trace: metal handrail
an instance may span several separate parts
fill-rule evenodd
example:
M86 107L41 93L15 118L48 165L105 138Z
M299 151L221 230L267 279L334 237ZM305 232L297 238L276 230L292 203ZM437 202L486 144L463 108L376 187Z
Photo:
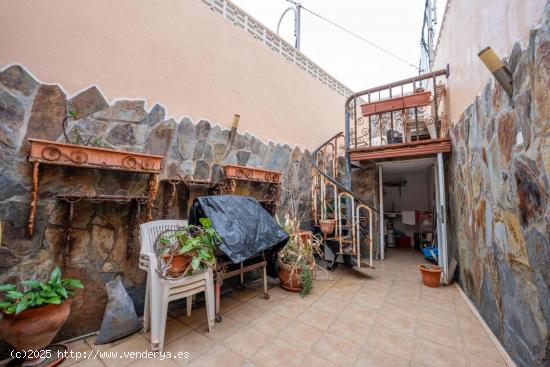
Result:
M316 161L317 154L320 152L323 147L330 143L335 139L339 137L344 135L343 132L339 132L319 146L318 148L314 150L312 154L311 153L310 163L320 175L336 186L338 189L347 193L354 197L354 199L362 204L367 206L371 208L374 212L380 212L375 208L374 208L369 204L352 191L336 180L321 170ZM335 160L337 159L335 156Z

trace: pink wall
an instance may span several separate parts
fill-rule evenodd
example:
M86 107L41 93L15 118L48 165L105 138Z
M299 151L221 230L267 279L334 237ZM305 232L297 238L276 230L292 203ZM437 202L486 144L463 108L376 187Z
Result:
M98 0L90 1L78 0L8 1L0 1L0 68L12 63L22 64L40 80L47 83L58 83L71 95L93 84L97 85L109 100L117 98L133 98L146 99L149 108L157 101L166 107L169 115L177 117L188 115L194 119L205 118L229 127L234 113L241 114L240 131L248 131L266 141L271 140L312 148L343 128L344 98L205 6L200 0Z
M540 21L543 10L547 0L449 0L447 11L444 17L433 68L435 70L443 68L448 64L450 65L450 76L448 82L449 98L448 113L452 121L456 121L465 109L482 90L486 83L492 76L478 57L477 53L489 45L501 58L508 57L516 41L525 47L529 36L529 31L534 28Z

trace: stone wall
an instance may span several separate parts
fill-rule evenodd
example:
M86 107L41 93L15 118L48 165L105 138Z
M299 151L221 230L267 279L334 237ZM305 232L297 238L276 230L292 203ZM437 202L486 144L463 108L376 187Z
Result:
M378 169L373 162L364 162L360 169L356 169L352 170L352 191L358 195L363 200L373 209L379 210L380 205L379 204L378 175ZM379 213L373 210L372 214L373 218L373 244L373 254L376 259L380 259L379 228ZM368 256L369 250L367 241L363 241L361 245L361 250L364 256Z
M549 197L550 163L550 3L547 3L541 28L532 31L528 45L524 51L517 43L507 62L514 79L514 96L510 99L495 81L489 82L480 96L464 112L459 120L452 125L450 133L454 149L449 164L449 222L451 255L458 259L461 286L507 351L519 366L550 366L550 201Z
M163 107L157 104L147 111L142 100L118 100L110 105L96 87L92 87L69 99L59 86L42 84L36 80L20 66L14 65L0 71L0 219L4 221L5 231L0 250L0 283L36 277L44 277L57 265L61 264L62 247L66 233L67 205L57 200L55 196L68 186L101 187L111 194L121 189L134 193L146 190L147 176L123 172L41 165L38 208L34 236L29 239L25 232L29 212L32 166L27 160L29 145L26 138L34 138L64 141L61 124L67 110L76 112L78 120L71 122L68 127L70 139L110 148L164 155L160 189L154 208L154 218L161 218L164 192L163 180L178 175L192 174L198 179L220 179L223 164L237 164L270 169L283 172L283 191L279 205L279 214L288 212L291 192L296 198L304 226L309 225L310 177L309 152L274 142L266 143L249 134L237 134L233 144L229 145L229 131L204 120L194 122L186 117L180 121L167 117ZM60 340L98 330L106 303L104 284L120 274L139 308L143 300L145 273L137 267L139 251L135 251L130 260L125 257L129 225L129 204L104 203L80 202L75 204L74 227L70 256L63 275L82 279L86 289L77 296L69 319L59 335ZM180 184L176 197L176 204L167 215L172 218L187 218L189 191ZM250 184L239 187L238 193L253 195L262 191L261 186ZM140 248L136 240L135 249Z

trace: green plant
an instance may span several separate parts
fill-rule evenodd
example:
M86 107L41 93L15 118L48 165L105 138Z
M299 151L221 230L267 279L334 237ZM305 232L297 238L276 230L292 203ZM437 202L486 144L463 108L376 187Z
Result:
M320 245L321 247L321 239L314 236L303 242L300 234L299 221L292 219L288 213L285 217L285 224L281 223L278 217L276 217L277 221L284 229L288 233L290 237L286 245L279 251L278 255L279 263L285 264L290 266L291 275L298 273L300 284L300 292L301 296L305 296L309 294L313 286L313 269L316 267L315 254L321 254Z
M189 225L172 232L160 236L159 240L160 244L159 254L186 254L192 257L192 259L188 275L191 275L193 271L208 268L214 268L216 263L215 251L217 242L222 241L217 233L212 227L211 219L207 218L199 218L201 226Z
M0 292L4 292L4 296L0 301L0 311L5 314L18 314L23 311L30 308L39 307L48 304L60 304L66 299L73 296L76 288L84 288L80 280L72 279L61 279L61 270L57 266L52 272L48 281L44 282L36 280L26 280L21 282L23 292L17 290L17 286L13 284L5 284L0 286Z
M312 288L313 288L313 277L312 270L309 265L303 264L302 263L300 274L300 294L303 298L304 297L310 293Z

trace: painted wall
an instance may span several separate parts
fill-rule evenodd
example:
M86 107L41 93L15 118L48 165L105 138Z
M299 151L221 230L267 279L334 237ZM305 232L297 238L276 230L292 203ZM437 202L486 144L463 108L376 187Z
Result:
M15 1L1 0L0 5L0 68L12 63L21 64L33 72L36 78L45 83L60 83L70 96L92 84L97 85L109 101L115 98L145 98L149 107L161 100L170 115L179 119L186 114L195 119L205 118L229 128L234 112L241 115L240 131L249 131L266 142L270 140L312 148L342 128L344 97L320 82L211 10L199 0L145 0L141 1L121 0L116 1L102 0L91 1L77 0Z
M385 183L398 183L402 179L406 180L407 184L401 188L393 186L385 186L384 189L387 193L384 198L384 211L392 211L392 203L395 211L410 210L420 210L424 211L431 210L428 182L426 172L418 172L420 173L396 174L385 174L383 177Z
M450 133L453 149L448 166L449 198L450 215L448 219L450 255L458 260L461 286L477 308L484 319L518 366L549 366L550 360L550 110L550 2L547 3L541 27L532 31L526 49L515 48L509 56L508 65L513 74L515 87L513 98L508 98L502 88L492 80L486 84L481 95L474 99L457 121L451 124ZM479 333L469 332L468 340L480 341Z
M515 43L519 42L525 48L529 37L529 31L539 23L546 0L449 0L447 9L443 21L432 70L444 68L448 63L450 67L450 76L448 82L447 114L452 121L456 121L475 96L480 94L491 75L477 55L484 47L491 46L500 58L509 55Z

